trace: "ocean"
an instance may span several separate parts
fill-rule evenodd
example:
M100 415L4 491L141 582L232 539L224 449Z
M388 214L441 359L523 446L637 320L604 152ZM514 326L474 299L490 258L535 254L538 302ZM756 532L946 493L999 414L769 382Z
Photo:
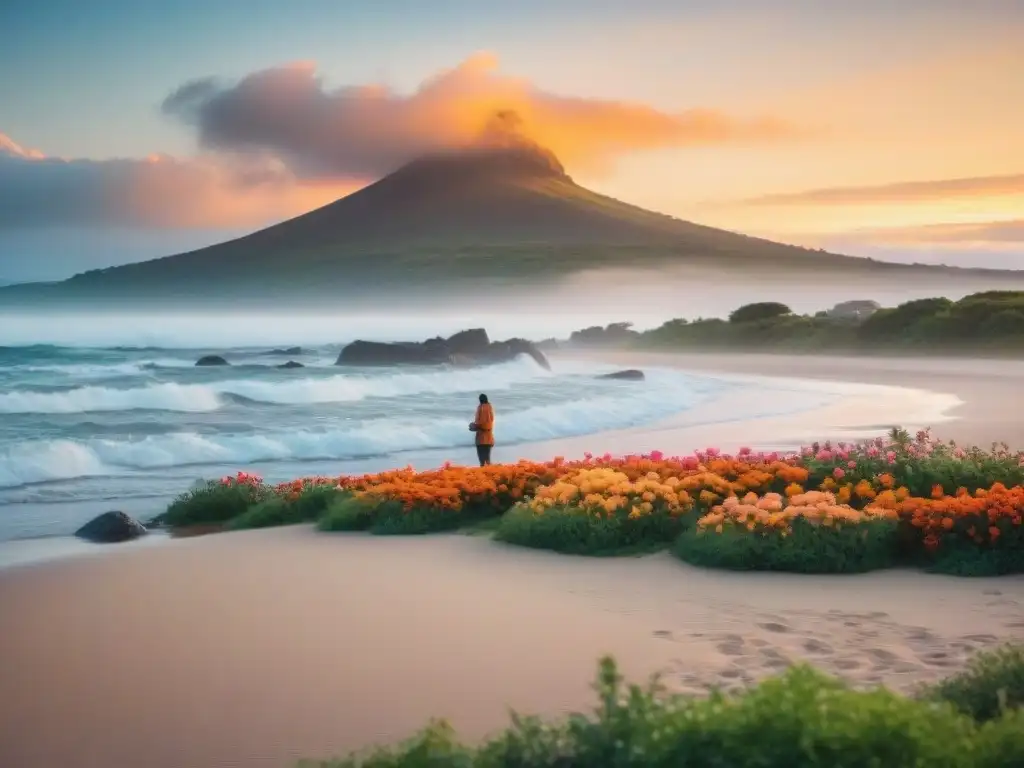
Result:
M648 369L645 383L597 379L614 368L597 363L557 360L549 372L525 357L504 364L475 368L355 368L334 366L341 344L308 346L298 355L272 355L269 345L208 348L26 345L0 347L0 541L69 535L90 516L114 508L144 517L161 512L168 500L197 482L246 468L276 482L304 474L360 472L410 464L420 467L476 461L468 426L481 391L488 394L496 407L498 444L494 460L516 460L526 444L646 425L699 406L737 384L669 369ZM194 362L204 354L221 354L233 364L227 367L195 367ZM293 358L304 368L282 369L275 367Z

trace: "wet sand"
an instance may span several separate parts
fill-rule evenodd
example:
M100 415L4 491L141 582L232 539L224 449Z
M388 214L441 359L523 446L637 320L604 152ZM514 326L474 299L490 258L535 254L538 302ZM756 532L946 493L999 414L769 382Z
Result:
M660 669L673 689L698 692L710 684L737 685L777 672L792 660L807 660L863 686L883 682L904 690L950 672L975 650L1024 635L1024 578L964 580L906 572L834 577L723 573L693 569L665 555L614 560L577 558L507 547L465 534L403 539L320 533L301 527L213 536L90 557L0 571L2 690L0 697L0 765L27 768L59 765L71 767L285 765L302 756L324 756L407 735L433 716L448 716L469 739L478 737L506 723L506 707L552 715L589 706L596 658L614 653L630 678L641 679Z
M1024 387L1024 361L1014 360L919 357L864 357L809 355L602 352L569 354L592 356L624 367L665 366L682 368L702 373L798 379L807 381L859 383L876 387L892 387L920 391L920 398L911 396L896 408L889 422L877 425L883 429L894 424L917 427L933 426L935 435L945 440L953 439L962 444L988 447L995 442L1005 442L1015 449L1024 449L1024 410L1019 405ZM809 433L807 427L817 430L817 438L830 437L829 432L841 434L850 422L857 421L863 426L863 418L848 409L824 415L805 413L790 422L799 426L800 439ZM926 417L932 406L916 408L926 397L925 393L948 396L961 402L950 405L946 411L949 420ZM879 404L864 402L861 414L870 414ZM785 439L787 434L776 432L777 439ZM765 425L760 426L750 425L760 433Z

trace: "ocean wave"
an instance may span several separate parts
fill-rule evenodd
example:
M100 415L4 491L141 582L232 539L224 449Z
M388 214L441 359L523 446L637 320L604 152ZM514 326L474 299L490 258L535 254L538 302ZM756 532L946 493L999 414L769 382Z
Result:
M214 465L244 466L259 462L331 460L345 460L410 451L452 448L470 445L466 419L421 417L414 419L369 419L342 428L316 431L302 430L238 434L202 434L187 432L152 435L136 440L104 439L36 441L17 444L0 452L0 488L54 480L188 466ZM617 393L499 413L500 438L504 445L576 436L643 425L692 407L717 391L718 386L688 386L687 376L676 374L651 377L643 387L632 386L629 397Z
M541 368L527 356L508 363L480 368L375 374L343 374L275 380L239 379L201 384L153 383L140 387L122 388L86 386L53 392L16 391L0 394L0 413L45 413L56 414L135 410L155 410L199 413L217 410L229 402L244 402L286 405L297 405L359 401L371 397L394 397L432 393L442 394L482 390L498 390L537 379L553 377L552 373Z

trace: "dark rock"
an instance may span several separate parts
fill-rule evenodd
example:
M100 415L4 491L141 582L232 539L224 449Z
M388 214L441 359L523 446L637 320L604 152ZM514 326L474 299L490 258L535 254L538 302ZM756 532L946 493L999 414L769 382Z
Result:
M305 368L304 364L291 360L288 361L288 362L275 366L280 369L288 369Z
M640 381L645 380L645 375L642 370L632 369L627 369L597 376L597 378L604 379Z
M450 354L473 356L486 354L491 343L486 330L481 328L461 331L446 339Z
M448 339L437 337L421 343L402 342L392 343L373 342L360 340L353 342L342 349L335 365L436 365L447 363L461 366L508 362L521 354L530 355L539 365L550 370L550 365L543 353L531 342L523 339L512 339L500 342L490 342L484 329L473 329L458 333Z
M263 354L268 356L295 356L304 354L304 350L300 347L296 346L294 347L273 349Z
M223 357L216 355L207 355L200 358L195 364L195 366L227 366L231 364Z
M342 349L335 365L357 365L366 366L407 364L416 365L440 364L446 362L449 355L442 345L434 345L410 343L387 343L356 340Z
M147 533L146 527L126 514L119 511L111 511L98 516L83 526L74 534L78 537L97 543L116 543L135 539Z

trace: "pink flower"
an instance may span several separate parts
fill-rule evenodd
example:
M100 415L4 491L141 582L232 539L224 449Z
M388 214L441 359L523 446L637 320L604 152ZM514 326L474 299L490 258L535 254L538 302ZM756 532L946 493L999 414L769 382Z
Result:
M836 467L833 471L833 475L837 480L841 480L845 476L845 472L841 467Z
M752 452L752 448L745 446L739 447L739 456L749 456Z
M953 452L954 457L961 459L965 458L966 454L963 448L956 447Z
M589 451L584 453L584 456L585 460L589 462L593 459L593 454Z
M857 464L855 463L857 462L852 460L847 463L847 467L852 470L856 468Z
M894 463L896 459L896 452L891 450L886 452L886 460L890 463Z
M876 446L870 446L867 452L867 455L872 458L879 456L880 452Z
M819 461L827 461L832 459L832 453L828 450L824 449L817 452L816 459Z
M663 452L659 451L652 451L649 458L653 461L658 462L662 461L664 458Z
M707 455L710 457L718 457L721 453L720 449L716 447L708 447L706 450Z

